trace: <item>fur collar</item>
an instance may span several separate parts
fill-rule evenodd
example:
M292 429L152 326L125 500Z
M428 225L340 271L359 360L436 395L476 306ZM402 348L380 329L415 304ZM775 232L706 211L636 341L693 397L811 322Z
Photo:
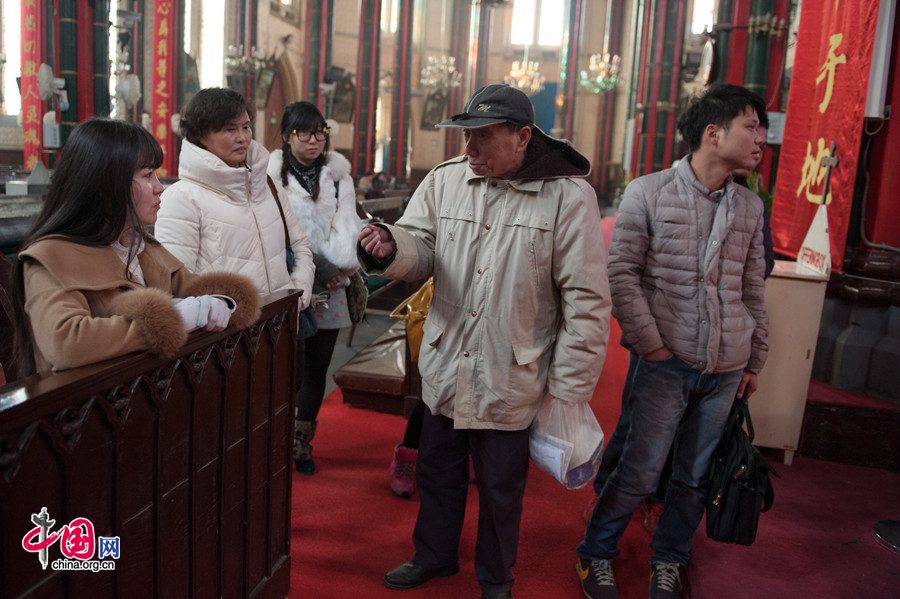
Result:
M312 251L342 269L357 269L356 246L358 233L361 225L356 213L355 196L349 161L337 152L329 152L326 164L322 169L319 180L319 196L315 201L290 173L285 190L294 211L309 240ZM270 156L267 172L278 185L282 185L281 172L283 157L281 150L275 150Z

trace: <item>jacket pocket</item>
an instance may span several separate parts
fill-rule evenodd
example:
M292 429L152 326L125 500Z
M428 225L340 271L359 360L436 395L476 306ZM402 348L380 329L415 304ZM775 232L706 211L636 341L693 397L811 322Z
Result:
M530 364L542 356L552 342L552 341L543 342L536 344L532 342L513 342L512 347L515 363L520 366Z
M439 343L444 331L442 326L435 322L436 318L427 318L423 326L423 344L433 348L438 346Z
M553 342L553 338L539 341L517 342L512 343L513 363L509 366L508 379L508 400L517 403L524 401L529 402L541 396L546 380L550 357L549 349Z
M541 289L548 280L550 274L552 261L554 220L549 213L544 213L535 206L523 206L522 212L512 211L504 214L501 221L510 240L506 246L511 253L507 258L510 265L520 274L527 267L527 274L533 290Z
M442 369L447 370L447 365L442 363L442 353L440 349L441 340L444 334L444 328L434 317L428 316L423 326L423 336L419 351L418 366L422 379L426 383L437 393L440 385L439 379Z
M691 291L685 291L683 286L672 283L664 278L655 277L649 280L651 286L667 295L672 295L684 300L690 300L696 298L696 289L692 287Z
M693 299L681 291L676 291L676 287L660 279L654 279L648 286L648 302L659 327L665 328L662 322L676 322L684 324L690 324L684 313L684 306Z

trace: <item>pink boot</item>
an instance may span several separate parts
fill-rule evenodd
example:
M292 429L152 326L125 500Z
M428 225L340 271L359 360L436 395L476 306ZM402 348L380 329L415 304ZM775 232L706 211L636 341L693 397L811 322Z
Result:
M402 498L410 498L415 492L415 465L417 458L417 449L408 448L398 444L395 448L394 456L390 468L390 488L395 495Z

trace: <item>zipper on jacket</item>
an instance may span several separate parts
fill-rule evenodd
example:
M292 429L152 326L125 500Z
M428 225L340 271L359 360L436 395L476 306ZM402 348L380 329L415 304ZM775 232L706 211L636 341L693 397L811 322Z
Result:
M262 231L259 224L257 216L253 207L251 192L252 189L250 175L252 171L249 166L245 166L245 186L247 201L247 205L253 218L263 257L263 268L266 279L267 287L267 293L271 293L273 289L269 274L269 267L268 265L269 259L266 252L265 242ZM265 190L268 191L268 186Z

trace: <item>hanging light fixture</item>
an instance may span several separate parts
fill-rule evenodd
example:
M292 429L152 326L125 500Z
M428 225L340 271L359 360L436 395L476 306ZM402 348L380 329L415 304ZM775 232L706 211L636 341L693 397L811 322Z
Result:
M427 65L421 69L420 86L429 91L446 91L452 87L456 87L460 85L461 73L455 67L455 57L451 56L427 56Z
M589 59L588 70L580 70L580 85L592 93L597 94L607 93L615 88L619 80L620 64L620 55L607 53L600 53L592 54Z
M226 51L224 62L230 73L237 75L253 75L259 70L266 66L267 62L267 57L265 51L254 46L250 48L249 54L245 54L245 47L242 43L238 45L229 45Z
M539 72L539 63L536 61L528 61L528 49L526 45L524 52L524 56L522 61L514 61L509 73L504 79L505 83L522 91L530 96L538 93L544 89L545 77Z

